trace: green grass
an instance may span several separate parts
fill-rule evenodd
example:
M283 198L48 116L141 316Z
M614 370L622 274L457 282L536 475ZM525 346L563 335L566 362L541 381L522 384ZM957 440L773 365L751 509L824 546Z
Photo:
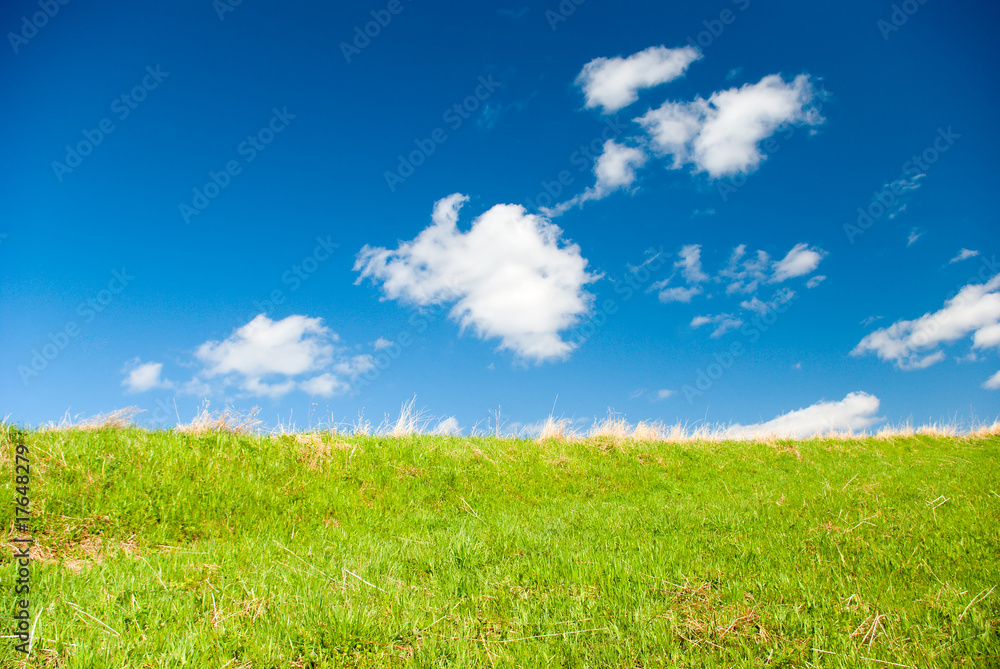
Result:
M0 458L6 500L14 498L13 444L21 438L31 447L34 526L32 618L39 614L29 667L333 667L337 666L810 667L1000 667L1000 589L984 594L1000 583L1000 437L968 439L928 437L759 443L635 444L599 440L571 443L492 438L325 436L325 446L299 444L294 437L200 436L137 430L19 432L5 426ZM0 563L7 604L5 630L14 611L12 543ZM24 666L11 638L1 640L0 667ZM13 536L13 507L3 506L8 543Z

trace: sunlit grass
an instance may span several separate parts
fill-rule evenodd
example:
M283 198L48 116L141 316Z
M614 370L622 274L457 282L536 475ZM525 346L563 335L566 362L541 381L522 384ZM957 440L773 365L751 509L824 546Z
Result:
M138 428L17 432L5 426L1 454L7 499L13 498L13 444L20 438L32 448L32 501L35 515L32 618L39 614L29 666L90 667L564 666L889 667L997 666L1000 631L1000 535L1000 439L993 431L963 438L918 433L811 440L651 442L672 430L648 425L623 436L624 425L609 426L587 439L563 439L564 425L553 423L544 439L442 437L400 433L404 436L319 433L274 436L217 432L150 432ZM2 639L0 666L23 666L12 639ZM11 548L3 553L3 582L12 583ZM4 506L8 540L13 537L12 506Z

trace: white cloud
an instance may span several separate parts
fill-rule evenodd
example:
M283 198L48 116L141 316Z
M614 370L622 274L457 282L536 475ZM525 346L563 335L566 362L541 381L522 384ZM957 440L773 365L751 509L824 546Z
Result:
M1000 321L1000 275L983 284L970 284L963 287L956 296L946 301L944 307L936 312L925 314L916 320L901 320L871 333L861 340L852 352L855 356L874 351L881 360L894 361L900 369L922 369L944 358L942 351L932 352L940 345L954 341L974 333L973 343L979 342L988 347L996 335L996 326Z
M364 373L375 368L375 360L370 354L360 354L336 363L332 368L337 372L343 375L353 377Z
M684 245L679 252L680 259L674 263L675 269L679 269L687 282L691 283L700 283L709 280L709 276L703 272L700 258L701 250L701 246L696 244Z
M755 436L772 435L787 438L804 438L836 431L854 431L863 430L883 419L876 417L880 404L878 397L862 392L851 392L841 401L822 401L808 407L783 414L769 421L750 425L733 425L726 431L729 438L751 438Z
M703 289L698 285L693 287L680 287L666 288L659 293L659 300L664 303L677 302L689 303L693 297L701 294ZM654 284L654 288L660 287ZM657 284L662 284L662 282L657 282Z
M559 332L574 325L582 314L588 311L594 296L583 288L600 277L590 273L577 245L563 243L561 229L542 216L527 214L520 205L496 205L475 219L467 233L457 229L458 210L469 198L455 193L435 203L431 224L412 241L402 242L396 250L365 246L358 254L354 268L364 278L380 281L386 297L423 306L452 303L450 316L465 328L471 326L481 338L500 338L500 349L508 349L525 358L538 361L564 357L575 347L562 339Z
M338 337L318 319L296 314L275 322L262 313L222 341L206 341L195 350L195 358L203 365L194 377L179 386L180 393L208 396L222 392L234 385L244 392L252 395L279 398L297 389L309 394L328 397L349 392L349 381L375 366L371 355L344 356L337 346Z
M141 363L137 357L126 365L122 370L126 375L121 385L125 387L127 392L134 393L145 392L157 388L173 388L173 383L161 378L163 364L156 362Z
M389 340L382 337L379 337L373 344L374 350L378 351L392 346L393 342Z
M664 280L656 282L651 286L651 290L660 290L659 299L663 302L690 302L693 297L704 292L699 285L690 286L690 284L699 284L708 281L711 277L703 271L701 261L701 246L697 244L690 244L682 247L678 254L679 259L675 261L673 266L675 273L679 272L690 287L677 287L667 288L674 275Z
M828 278L824 275L818 275L811 278L807 281L806 286L809 289L815 288Z
M596 182L594 187L587 188L584 192L551 208L543 207L539 209L546 216L553 217L561 215L573 207L588 201L603 199L613 192L630 187L636 177L635 170L645 164L647 156L641 149L617 143L613 140L608 140L604 145L602 153L596 160L594 171Z
M973 348L979 348L1000 347L1000 323L996 323L979 329L974 333L973 340Z
M709 281L726 284L725 294L730 295L737 293L754 296L740 304L743 308L763 313L769 303L761 300L755 295L762 283L777 283L808 274L816 269L826 252L821 249L802 243L795 245L780 261L772 261L766 252L758 250L754 256L747 257L746 245L739 245L733 251L726 267L713 276L703 270L701 260L701 246L696 244L682 246L674 265L674 274L667 278L653 283L648 290L660 290L659 297L662 302L690 302L692 298L704 292L704 285ZM774 300L780 303L786 302L789 298L784 289L776 294ZM678 273L688 285L668 287ZM814 287L827 277L810 278L807 287Z
M743 324L742 320L728 313L724 313L713 316L698 316L693 319L690 324L692 328L699 328L704 325L708 324L712 324L716 325L716 329L710 335L711 338L718 338L730 331L739 327Z
M746 256L746 245L741 244L734 249L729 260L727 267L720 271L718 277L720 281L728 282L726 293L730 294L738 292L746 294L754 293L762 282L768 278L768 271L771 266L770 256L765 252L759 249L754 258L743 260Z
M712 178L754 171L765 158L759 145L784 125L818 125L824 121L813 102L817 95L810 77L804 74L787 83L779 74L767 75L757 83L715 92L706 100L700 97L690 102L668 102L634 120L644 128L659 151L673 158L672 170L691 164L697 172L705 171Z
M951 264L965 260L979 255L979 251L962 248L957 255L952 258L949 262Z
M275 399L283 396L295 389L296 385L294 381L290 380L278 383L272 383L261 381L260 377L249 377L244 380L242 384L242 389L251 394L259 396L267 396Z
M772 299L766 302L761 300L755 296L750 300L741 302L740 306L744 309L763 315L790 301L796 296L795 292L787 288L785 288L777 292Z
M350 388L347 382L332 373L326 372L315 377L305 380L299 384L301 389L310 395L328 397L346 393Z
M234 373L254 380L269 374L292 376L320 369L331 361L333 352L332 342L337 336L321 324L321 319L295 315L275 322L261 313L247 324L239 328L226 341L207 341L196 350L196 357L206 365L204 373L209 377Z
M670 49L663 46L651 47L627 57L597 58L586 64L575 81L581 88L585 96L585 104L587 108L602 107L602 113L614 112L636 101L638 91L666 83L683 75L691 63L701 58L701 54L693 47Z
M811 248L806 243L799 243L791 249L783 259L774 263L773 274L770 281L776 283L785 281L790 278L806 275L814 271L819 265L825 254L821 249Z
M1000 371L999 371L982 384L982 388L991 390L995 390L1000 389Z
M909 231L907 242L907 246L913 245L924 233L914 228Z
M661 389L657 391L657 397L659 400L663 400L675 395L677 391L668 389Z

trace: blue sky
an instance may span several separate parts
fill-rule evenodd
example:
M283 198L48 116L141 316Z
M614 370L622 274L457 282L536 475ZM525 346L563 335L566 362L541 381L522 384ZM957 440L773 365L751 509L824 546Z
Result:
M0 10L7 50L0 60L6 93L0 243L1 416L30 425L132 405L146 409L139 421L164 426L190 419L206 397L214 407L259 408L267 422L380 421L414 395L434 422L451 417L466 432L496 412L515 430L554 414L586 422L613 409L631 420L752 425L788 415L811 429L877 427L885 423L990 420L1000 414L1000 248L993 203L997 174L995 5L981 2L845 2L822 6L749 0L684 3L481 3L346 2L272 6L252 0L103 5L16 1Z

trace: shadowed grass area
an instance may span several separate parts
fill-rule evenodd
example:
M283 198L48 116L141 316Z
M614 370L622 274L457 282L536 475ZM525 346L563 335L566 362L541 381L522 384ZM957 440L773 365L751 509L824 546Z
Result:
M778 667L997 666L1000 643L1000 523L1000 437L964 438L926 436L743 443L637 443L599 437L578 442L426 436L180 434L134 428L17 432L5 425L0 455L6 499L14 498L14 443L21 438L30 448L34 536L31 616L38 619L29 667L637 666ZM0 567L5 583L13 583L13 507L3 507L7 544ZM2 640L0 667L24 665L12 639ZM6 589L8 630L14 594Z

